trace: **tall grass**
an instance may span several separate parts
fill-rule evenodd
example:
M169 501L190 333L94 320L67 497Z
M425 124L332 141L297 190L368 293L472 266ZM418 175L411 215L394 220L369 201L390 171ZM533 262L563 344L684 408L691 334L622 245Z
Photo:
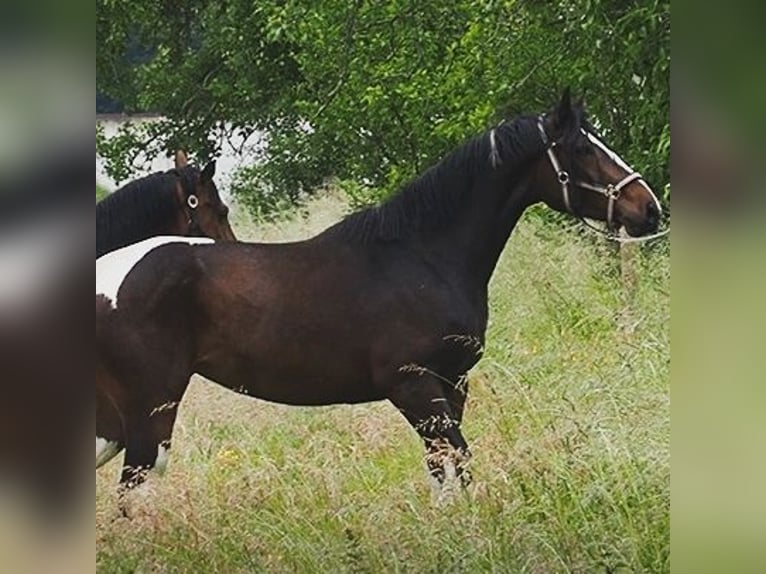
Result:
M134 497L135 517L130 522L117 518L116 482L120 464L112 462L97 477L97 568L103 572L669 572L669 256L660 250L638 255L638 288L629 298L623 293L615 256L607 247L530 218L519 225L502 257L491 284L491 317L485 357L471 374L469 399L463 430L472 447L474 484L465 494L457 491L450 504L433 504L419 439L395 409L386 403L316 408L286 407L239 396L196 377L181 407L168 474ZM340 217L345 206L329 195L308 206L310 216L253 228L234 220L239 235L248 239L287 240L306 236Z

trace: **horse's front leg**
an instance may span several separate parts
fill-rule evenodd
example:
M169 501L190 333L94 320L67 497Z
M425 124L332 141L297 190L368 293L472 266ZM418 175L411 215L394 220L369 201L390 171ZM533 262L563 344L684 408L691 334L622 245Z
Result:
M452 393L445 382L429 374L421 374L408 377L393 388L388 398L400 411L424 441L426 449L426 460L430 474L440 485L453 476L460 477L463 486L467 485L465 468L470 456L470 450L459 428L464 398L459 402L459 417L451 404Z
M449 405L458 427L462 424L464 410L468 392L468 378L467 374L463 374L454 385L446 382L442 385ZM472 481L472 477L470 472L467 467L471 457L470 450L466 449L457 460L456 467L456 473L463 487L467 487Z

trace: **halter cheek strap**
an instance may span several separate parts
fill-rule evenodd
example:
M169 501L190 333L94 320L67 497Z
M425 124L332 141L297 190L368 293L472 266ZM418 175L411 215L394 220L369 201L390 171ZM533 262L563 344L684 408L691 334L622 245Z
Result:
M556 146L556 142L550 142L544 129L542 118L539 118L537 124L542 140L546 147L546 152L562 189L563 200L566 208L570 213L574 213L572 209L569 191L569 186L570 178L568 172L562 169L560 164L553 150Z
M188 209L185 209L188 218L187 223L188 227L187 234L200 236L204 235L199 224L197 209L199 205L199 201L198 197L194 192L194 183L182 170L174 169L172 171L178 179L182 193L186 196L185 202Z
M187 198L186 202L189 209L189 217L188 221L189 229L188 233L191 235L204 235L200 227L197 216L197 208L199 204L199 201L196 195L192 193Z

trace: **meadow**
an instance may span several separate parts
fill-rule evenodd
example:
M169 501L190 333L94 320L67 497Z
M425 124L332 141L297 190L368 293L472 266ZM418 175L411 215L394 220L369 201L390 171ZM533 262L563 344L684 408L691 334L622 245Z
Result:
M490 288L491 314L484 359L472 370L463 433L473 450L473 484L465 493L456 487L447 501L434 502L424 465L421 441L389 403L311 408L282 406L240 396L196 376L181 406L167 475L151 479L143 491L131 497L133 520L119 519L116 489L120 463L115 460L97 472L96 502L97 568L98 572L296 572L300 573L383 572L669 572L670 524L670 261L668 243L636 249L634 288L625 290L617 252L603 241L579 233L576 227L555 228L531 214L523 218L503 253ZM347 206L330 192L317 198L292 217L256 225L234 209L233 226L240 239L275 241L299 239L325 228L343 215Z

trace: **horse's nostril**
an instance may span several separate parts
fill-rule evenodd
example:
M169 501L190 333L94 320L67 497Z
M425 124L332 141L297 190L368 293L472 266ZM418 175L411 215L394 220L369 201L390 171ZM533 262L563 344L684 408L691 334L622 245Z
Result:
M647 219L655 223L659 218L659 210L657 206L654 202L647 203L646 212Z

